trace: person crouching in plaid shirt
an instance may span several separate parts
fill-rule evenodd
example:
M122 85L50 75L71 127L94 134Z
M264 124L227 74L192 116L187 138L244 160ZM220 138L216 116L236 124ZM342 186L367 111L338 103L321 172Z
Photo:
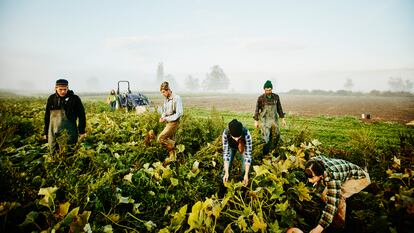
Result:
M250 167L252 160L252 139L248 129L243 127L242 123L235 119L234 119L228 124L228 128L224 130L222 135L223 151L223 156L224 166L222 175L223 183L228 182L229 176L231 172L232 163L235 155L238 151L242 163L240 180L242 181L244 186L247 186L249 179L248 175Z
M326 204L318 224L315 228L310 231L312 233L317 233L321 232L325 229L332 223L334 218L339 221L342 226L345 224L346 204L346 199L362 190L370 184L369 174L364 170L358 166L345 160L330 158L322 156L317 156L310 159L305 166L305 172L308 178L308 181L315 186L319 183L323 183L325 188L321 196L326 203Z

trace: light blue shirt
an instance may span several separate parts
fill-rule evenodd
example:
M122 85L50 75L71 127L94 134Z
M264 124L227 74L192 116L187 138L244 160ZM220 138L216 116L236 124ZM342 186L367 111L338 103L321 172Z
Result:
M181 98L179 95L171 94L169 98L165 98L162 111L161 117L165 119L168 122L170 122L178 120L183 114L183 106Z

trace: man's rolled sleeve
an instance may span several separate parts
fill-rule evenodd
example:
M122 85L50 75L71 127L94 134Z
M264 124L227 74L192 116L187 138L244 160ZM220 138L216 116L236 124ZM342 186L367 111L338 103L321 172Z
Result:
M245 137L246 143L245 154L244 158L244 162L247 164L251 164L252 160L252 139L249 131L247 131L247 133Z
M44 120L44 135L48 135L48 131L50 122L50 107L49 100L48 100L45 111Z
M334 216L336 213L338 209L338 205L341 193L341 185L340 181L336 180L332 180L326 183L327 193L327 200L325 208L322 213L321 220L320 218L319 224L325 229L332 223Z
M223 161L228 161L228 162L230 161L228 140L226 131L224 131L222 135L223 152Z
M259 119L259 113L260 113L262 109L261 99L259 96L256 103L255 113L253 117L254 120L258 121Z
M77 110L78 124L78 132L81 134L85 134L86 124L86 117L85 110L80 98L78 97L76 101L77 101L77 107L76 112Z

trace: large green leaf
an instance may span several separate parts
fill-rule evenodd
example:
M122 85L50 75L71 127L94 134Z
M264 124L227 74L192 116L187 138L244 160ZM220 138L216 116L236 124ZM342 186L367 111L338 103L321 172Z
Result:
M186 216L187 209L187 205L185 205L181 207L180 210L172 215L171 223L170 225L171 231L176 232L182 227L182 222L185 220Z
M60 219L66 216L69 210L70 204L70 202L66 202L64 203L59 205L58 211L55 214L56 217Z
M309 190L303 182L299 182L294 188L298 194L299 200L302 201L307 201L311 200L311 198Z
M264 167L266 166L253 166L254 172L255 170L256 177L264 175L269 173L269 171Z
M203 223L204 219L204 215L202 210L203 206L203 204L201 201L197 201L192 207L192 211L189 216L188 219L188 224L190 225L190 229L189 229L185 232L189 232L193 229L197 229L201 227Z
M264 220L262 216L259 216L255 214L253 216L253 221L252 230L255 232L259 231L259 230L263 232L265 232L267 227L267 225Z
M39 216L39 213L35 211L32 211L27 214L25 219L23 223L19 224L20 227L23 227L30 224L35 223Z
M245 218L242 214L238 219L237 222L239 227L241 231L246 231L247 229L247 224L245 220Z
M77 208L72 209L66 216L63 221L64 226L65 225L68 225L73 222L77 218L79 210L79 207L75 207Z
M56 194L55 194L58 189L57 187L49 187L47 188L40 188L38 195L44 195L44 196L39 202L40 205L43 205L50 208L54 203L54 201Z

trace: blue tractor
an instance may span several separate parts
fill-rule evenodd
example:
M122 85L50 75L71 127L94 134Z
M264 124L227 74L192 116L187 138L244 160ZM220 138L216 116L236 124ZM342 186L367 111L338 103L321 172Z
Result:
M136 111L137 113L141 113L147 110L150 105L150 102L148 98L143 94L138 92L139 93L131 93L129 81L118 81L118 88L116 93L117 95L116 109L124 109L128 112L129 111ZM120 86L121 83L127 83L127 91L121 91Z

